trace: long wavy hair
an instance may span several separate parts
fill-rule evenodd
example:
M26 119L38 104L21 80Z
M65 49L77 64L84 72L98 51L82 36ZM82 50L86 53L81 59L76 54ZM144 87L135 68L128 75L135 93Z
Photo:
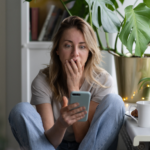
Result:
M63 100L62 99L62 96L67 96L68 94L67 84L66 81L62 80L62 67L61 62L58 55L57 56L56 52L58 49L59 43L61 38L64 31L71 28L75 28L81 31L85 39L86 44L89 50L89 54L84 70L85 78L90 85L94 85L104 87L102 88L107 88L99 82L96 78L101 72L107 72L102 68L100 67L101 59L102 61L102 56L98 47L97 39L94 31L90 25L85 21L81 18L77 16L71 16L69 17L64 19L61 24L60 27L57 32L53 39L53 45L52 49L50 53L50 63L48 67L43 70L43 74L44 73L48 76L49 80L50 88L52 92L55 99L59 101Z

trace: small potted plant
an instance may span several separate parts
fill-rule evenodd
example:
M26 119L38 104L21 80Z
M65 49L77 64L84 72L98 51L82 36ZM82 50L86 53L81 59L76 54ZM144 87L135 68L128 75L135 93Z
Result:
M141 79L150 75L150 55L144 53L146 50L150 41L150 4L149 0L143 0L143 2L138 4L138 0L135 0L132 5L127 6L124 10L126 15L124 17L118 10L119 5L117 0L66 0L67 1L60 0L60 1L70 15L75 15L84 18L94 29L97 36L99 49L102 50L107 51L113 55L114 54L118 87L119 96L120 94L125 102L135 102L142 99L144 96L142 90L138 91L138 83ZM106 43L107 47L104 47L104 43L102 43L98 30L101 26L105 33ZM109 38L109 33L117 33L115 40L114 47L110 47ZM67 9L66 4L73 1L75 1L74 6L69 10ZM117 50L117 45L118 39L120 39L122 46ZM125 46L129 53L125 53L124 48ZM119 0L122 4L127 0ZM120 20L118 19L117 15L120 15L122 19ZM144 100L149 100L148 98ZM30 1L32 0L25 0Z

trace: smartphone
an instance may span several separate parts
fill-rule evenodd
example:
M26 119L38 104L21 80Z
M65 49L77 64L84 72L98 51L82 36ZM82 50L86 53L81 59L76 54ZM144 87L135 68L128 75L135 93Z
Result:
M88 118L89 108L91 96L91 93L86 91L74 91L72 92L71 93L69 103L69 104L78 103L79 103L79 106L77 107L76 108L84 106L86 108L87 114L84 115L86 116L78 121L87 121Z

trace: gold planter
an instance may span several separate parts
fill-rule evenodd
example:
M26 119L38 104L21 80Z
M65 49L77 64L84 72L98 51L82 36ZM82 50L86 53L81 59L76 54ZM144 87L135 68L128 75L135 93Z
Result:
M145 83L140 91L139 92L139 87L138 83L142 78L146 77L150 77L150 57L139 58L135 57L128 58L126 57L120 57L114 56L115 58L116 74L117 78L118 90L118 94L122 97L123 101L131 103L135 103L135 102L143 100L150 101L150 82Z

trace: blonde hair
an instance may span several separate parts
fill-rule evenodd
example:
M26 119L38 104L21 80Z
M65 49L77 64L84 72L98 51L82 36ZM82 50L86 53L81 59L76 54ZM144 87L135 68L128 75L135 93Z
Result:
M53 46L50 54L51 58L50 62L49 67L44 70L43 72L48 75L49 79L49 82L52 93L56 100L60 101L62 100L62 96L67 95L68 89L67 90L67 85L63 83L61 76L62 74L62 67L61 62L58 55L56 53L57 50L59 45L59 42L61 38L64 31L71 28L75 28L81 31L85 39L86 44L89 50L89 54L84 70L85 78L90 85L96 85L106 88L106 87L99 82L96 78L101 72L105 72L106 74L106 71L99 66L101 62L102 58L100 51L98 47L97 39L95 33L90 25L85 21L81 18L77 16L70 16L62 21L61 25L58 31L54 37L53 42Z

